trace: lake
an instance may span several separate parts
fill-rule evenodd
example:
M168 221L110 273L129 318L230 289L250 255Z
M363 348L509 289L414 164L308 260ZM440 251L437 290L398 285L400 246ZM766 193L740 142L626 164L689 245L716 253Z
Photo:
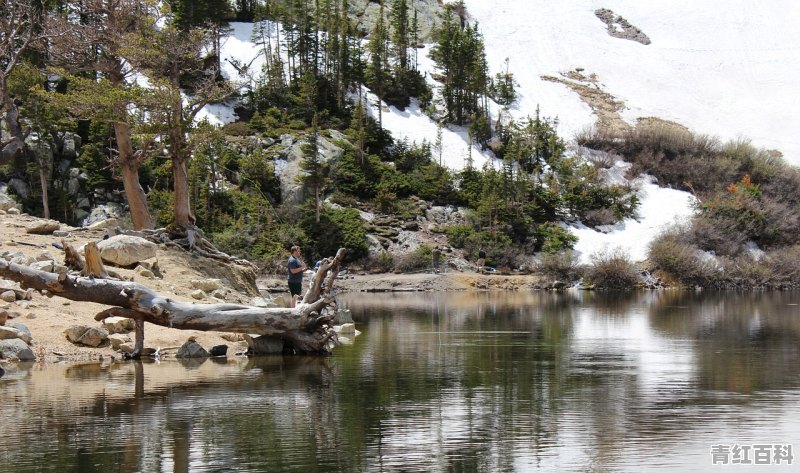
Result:
M701 293L678 291L615 293L567 292L344 294L339 302L351 310L361 334L352 345L339 346L331 357L273 357L93 364L6 364L7 374L0 381L0 472L58 472L465 471L791 471L800 460L800 366L800 293Z

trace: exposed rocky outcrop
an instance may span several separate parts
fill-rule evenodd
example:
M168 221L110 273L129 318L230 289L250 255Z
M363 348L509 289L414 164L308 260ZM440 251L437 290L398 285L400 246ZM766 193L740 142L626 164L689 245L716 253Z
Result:
M630 24L626 19L621 16L617 15L609 9L602 8L595 11L595 15L603 21L607 26L607 31L610 36L617 38L634 41L644 45L651 44L649 37L638 28Z

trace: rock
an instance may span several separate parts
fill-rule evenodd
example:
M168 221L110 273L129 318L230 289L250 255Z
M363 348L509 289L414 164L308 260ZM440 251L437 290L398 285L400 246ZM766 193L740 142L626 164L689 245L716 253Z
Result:
M332 322L335 325L351 324L354 323L352 316L352 312L348 309L338 309L334 318Z
M52 233L52 234L54 237L65 238L63 237L68 237L72 234L68 231L62 230L57 230Z
M9 314L7 310L1 308L0 313L0 326L5 325L5 324L9 317Z
M231 342L236 342L242 340L243 338L242 334L236 333L225 333L221 335L221 338Z
M210 351L209 352L210 356L214 357L221 356L226 356L227 354L228 346L226 345L217 345L213 347L212 347Z
M152 279L156 278L155 277L154 273L148 269L147 269L140 265L138 265L134 270L134 272L145 278Z
M60 229L60 223L54 220L44 220L42 219L34 221L27 225L25 229L26 233L31 234L50 235L55 231Z
M116 235L97 244L102 259L105 262L119 266L128 266L146 259L152 258L156 255L157 245L143 238L124 235Z
M177 358L204 358L209 356L209 354L200 344L195 341L189 340L179 349L175 356Z
M134 348L134 344L131 340L130 341L121 343L118 347L114 348L123 353L133 353L135 346ZM114 342L112 340L112 347Z
M73 159L77 158L81 146L82 140L79 134L68 132L64 134L63 143L62 156L69 159Z
M18 338L29 344L32 342L32 335L29 328L23 324L17 322L13 322L5 325L5 327L10 328L16 329L18 333L17 339Z
M51 253L47 252L41 254L36 257L36 261L40 262L51 261L53 262L57 260L56 259Z
M190 284L192 288L199 289L205 292L211 292L221 288L222 284L220 279L206 279L202 280L192 280Z
M339 326L338 325L339 329L337 332L339 333L348 334L355 334L356 332L355 328L355 324L351 323L347 323Z
M21 214L20 210L19 210L15 207L9 208L11 209L6 210L7 214L12 215L17 215Z
M5 291L1 293L0 294L0 300L2 300L6 302L12 302L16 301L16 295L14 291Z
M108 340L110 341L111 345L114 350L121 351L120 347L124 344L132 342L129 336L122 334L118 333L114 333L108 336ZM131 352L133 348L133 345L131 345Z
M9 360L30 361L34 361L36 357L25 342L17 338L13 339L5 340L0 340L0 358Z
M256 307L265 308L274 308L279 306L273 301L267 299L263 297L258 296L252 298L250 304Z
M119 221L115 218L108 218L96 222L86 227L90 230L106 229L119 227Z
M153 274L155 278L163 278L163 274L159 266L158 261L155 257L151 259L139 261L139 265L144 269L149 270Z
M31 268L45 272L54 272L55 265L53 261L39 261L30 265Z
M199 289L197 289L191 293L191 297L197 300L201 300L205 298L206 297L206 293Z
M3 325L4 326L0 326L0 340L22 339L21 338L18 330L12 327Z
M105 328L91 327L76 325L65 330L65 334L68 340L74 343L93 347L97 347L107 340L109 333Z
M28 185L24 180L17 178L13 178L8 181L8 186L12 188L16 194L23 199L27 199L30 195L30 189ZM8 210L11 214L10 210Z
M126 334L135 329L135 322L132 318L118 317L109 317L103 320L104 328L111 334Z
M0 210L7 212L11 209L16 207L16 203L6 192L8 186L4 184L0 184Z
M87 227L95 223L112 218L115 218L120 216L125 212L121 204L111 202L107 202L106 204L94 208L91 212L82 222L82 226ZM102 191L102 189L98 198L104 198Z
M248 352L253 355L263 355L282 354L284 345L284 341L280 338L266 335L256 336L255 338L251 335L245 333L244 337L248 344Z

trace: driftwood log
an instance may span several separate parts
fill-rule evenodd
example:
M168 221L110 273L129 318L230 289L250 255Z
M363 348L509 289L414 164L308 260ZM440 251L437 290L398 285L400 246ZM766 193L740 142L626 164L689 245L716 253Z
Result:
M144 322L182 330L221 331L275 336L284 340L286 348L296 353L327 354L337 341L335 333L330 324L336 312L335 300L332 296L332 289L346 250L340 249L334 258L327 258L322 261L302 301L293 308L264 308L235 304L201 304L177 301L161 295L142 285L134 282L49 273L13 263L0 259L0 276L20 282L22 288L30 288L75 301L87 301L112 306L96 315L95 319L99 321L112 316L119 316L134 319L136 323L135 357L141 353L144 341Z

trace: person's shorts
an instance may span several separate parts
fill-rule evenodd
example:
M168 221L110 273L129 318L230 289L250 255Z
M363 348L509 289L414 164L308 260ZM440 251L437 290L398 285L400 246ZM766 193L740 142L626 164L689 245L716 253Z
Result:
M290 281L289 280L288 285L290 291L290 295L294 296L295 295L301 295L302 289L302 282L294 282Z

